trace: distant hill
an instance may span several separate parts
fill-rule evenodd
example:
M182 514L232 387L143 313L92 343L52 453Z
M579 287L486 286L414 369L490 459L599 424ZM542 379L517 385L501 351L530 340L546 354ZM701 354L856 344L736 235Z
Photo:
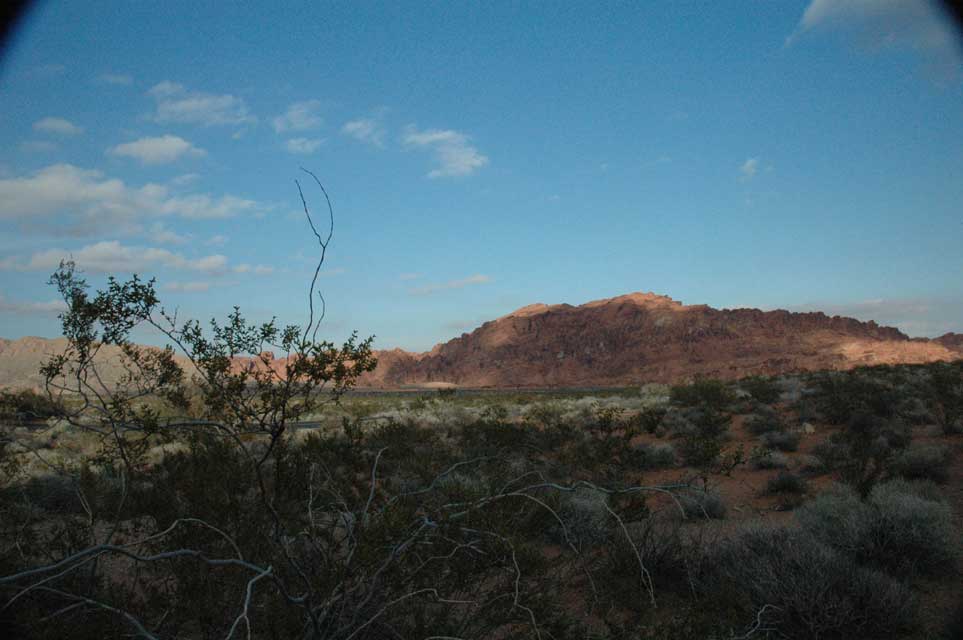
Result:
M757 309L716 309L703 305L685 305L670 298L650 293L635 293L578 305L529 305L421 354L398 349L378 351L378 369L362 378L361 386L377 388L450 384L467 387L568 387L633 385L645 382L673 382L701 375L730 379L755 374L772 375L796 371L851 368L859 365L917 363L963 358L963 334L950 333L935 339L910 338L897 329L823 313L793 313L781 310L764 312ZM30 337L12 341L0 339L0 387L37 387L43 383L37 371L44 357L63 349L64 338L50 340ZM103 367L108 380L121 371L111 369L109 349Z

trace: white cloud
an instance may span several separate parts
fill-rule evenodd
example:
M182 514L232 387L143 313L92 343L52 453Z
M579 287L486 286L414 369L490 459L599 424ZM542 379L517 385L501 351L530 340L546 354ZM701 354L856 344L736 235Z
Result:
M52 314L61 312L66 310L66 305L63 300L53 300L45 302L29 302L8 300L0 294L0 313L33 314Z
M310 154L317 150L324 142L324 139L294 138L286 141L285 146L286 150L291 153L302 154Z
M148 239L152 242L160 244L164 244L183 245L189 241L190 236L179 234L169 229L159 222L152 224L147 234Z
M143 272L161 267L173 269L197 271L214 274L223 273L227 268L227 259L224 255L215 254L192 259L165 249L150 247L124 245L117 241L102 241L74 251L58 248L40 251L33 254L25 261L9 261L4 264L5 268L21 271L50 271L57 268L62 259L70 258L81 268L88 271L104 273L122 273Z
M250 113L244 100L229 94L220 95L188 90L182 85L165 80L151 88L147 93L157 101L157 107L151 117L155 122L164 123L198 124L207 126L220 125L237 125L254 123L258 120Z
M272 120L272 125L277 133L308 131L319 128L323 124L323 120L317 113L321 105L320 100L309 100L291 104L285 112Z
M170 163L185 155L197 157L206 155L206 151L196 147L186 140L177 136L168 134L163 136L153 137L145 137L131 142L120 144L108 149L109 155L131 157L139 160L142 164L149 165Z
M410 295L429 295L440 291L456 289L461 289L471 285L487 283L492 280L488 275L477 274L463 279L449 281L445 283L433 284L415 288L409 290Z
M171 281L163 285L162 289L166 291L191 293L196 292L205 292L209 290L211 286L211 283L206 281L191 281L185 282Z
M208 239L205 244L209 246L222 246L227 243L229 237L222 235L215 235Z
M28 176L0 179L0 220L17 220L28 229L35 227L60 234L89 235L109 225L113 232L135 232L145 217L175 216L193 219L225 218L257 209L259 203L229 195L215 197L205 194L194 194L172 197L165 186L150 183L138 188L128 186L121 180L107 177L97 170L85 170L69 164L59 164L46 167Z
M20 149L27 152L34 153L42 153L55 151L59 148L57 144L49 141L39 141L34 140L30 141L25 141L20 144Z
M757 174L759 166L759 157L752 157L745 160L740 167L740 172L743 180L750 180Z
M118 74L107 73L99 75L96 79L97 83L124 86L128 86L133 83L133 79L130 75L124 74Z
M341 127L341 132L360 141L380 148L384 146L385 130L380 120L376 118L360 118L346 123Z
M425 148L433 151L438 167L426 174L430 178L449 177L469 175L488 163L488 158L480 153L477 148L470 144L470 138L465 134L452 130L444 130L432 129L421 131L417 130L413 125L409 125L402 139L403 143L410 148Z
M262 264L254 265L243 263L234 267L233 272L241 274L252 273L256 275L267 275L272 273L275 271L274 267Z
M170 183L175 186L185 186L194 182L201 176L196 173L186 173L188 174L183 174L176 177L171 180Z
M71 136L83 133L84 129L63 118L57 117L45 117L33 124L33 130L40 132L61 135Z
M932 0L812 0L807 7L795 30L786 40L787 46L791 46L808 32L820 30L838 30L851 35L859 47L865 51L877 51L890 48L912 49L922 53L944 72L958 74L961 57L953 25L942 13L938 3Z
M398 275L399 280L406 281L414 280L423 276L419 273L408 272L410 273L402 273Z

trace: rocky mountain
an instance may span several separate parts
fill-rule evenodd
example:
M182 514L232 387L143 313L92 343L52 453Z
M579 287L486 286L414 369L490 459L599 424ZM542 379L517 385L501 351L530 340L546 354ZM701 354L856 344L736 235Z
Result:
M925 362L963 358L963 336L949 334L935 340L911 339L896 329L843 317L830 317L822 313L792 313L780 310L765 312L755 309L718 310L704 305L685 305L668 297L647 293L635 293L576 306L535 304L527 306L419 355L396 351L384 355L377 370L365 380L367 385L388 387L402 385L446 382L469 387L503 387L602 386L675 381L701 375L723 378L736 378L753 374L775 374L801 370L840 369L869 364Z
M635 293L578 305L529 305L421 354L398 349L378 351L379 367L362 379L362 386L377 388L450 384L468 387L575 387L631 385L647 382L673 382L701 375L723 378L736 378L753 374L777 374L801 370L841 369L874 364L918 363L963 358L963 334L950 333L935 339L910 338L897 329L821 313L793 313L781 310L764 312L757 309L716 309L703 305L685 305L670 298L650 293ZM36 372L44 355L62 349L62 339L23 338L15 341L0 340L0 386L35 386L41 382ZM271 366L283 370L283 361L274 361Z

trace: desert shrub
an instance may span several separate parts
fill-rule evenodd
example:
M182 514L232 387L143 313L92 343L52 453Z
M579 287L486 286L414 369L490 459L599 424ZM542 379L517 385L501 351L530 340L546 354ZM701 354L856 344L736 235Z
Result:
M814 638L869 638L888 637L911 628L914 621L914 601L907 587L886 574L856 565L839 551L823 544L805 531L784 527L751 526L708 552L699 584L700 590L707 599L727 604L745 619L754 619L759 616L765 627L776 630L781 637L805 639Z
M800 435L794 432L780 431L771 431L761 435L760 440L765 447L785 452L791 452L797 450L801 439Z
M692 418L695 412L690 409L671 408L667 412L661 422L661 425L657 425L656 429L663 428L667 431L670 436L674 438L687 436L696 432L697 428Z
M809 474L818 475L822 474L826 472L826 465L820 457L813 455L803 454L796 457L799 467L799 469L804 472Z
M909 479L926 479L945 483L949 476L950 451L945 445L925 443L914 443L900 453L893 461L891 468L893 474Z
M821 458L828 468L837 472L842 480L853 487L864 498L868 496L873 487L886 473L896 455L909 444L910 436L908 429L898 421L886 420L860 410L851 417L845 426L830 437L829 444L820 443L814 450L814 454Z
M703 519L722 519L725 517L727 510L725 503L721 495L717 492L705 490L707 491L697 491L681 494L678 499L686 518Z
M939 425L943 427L945 435L955 435L963 433L963 360L952 363L935 363L929 366L930 378L930 404Z
M916 572L931 574L941 572L954 563L955 541L951 512L947 504L924 498L920 491L904 483L884 483L875 488L867 501L861 501L855 493L842 488L819 496L802 507L797 513L797 518L803 528L821 541L860 563L897 573Z
M745 423L746 429L752 434L757 436L769 432L785 430L786 426L782 419L776 411L768 407L760 406L755 409L754 413L747 417Z
M78 514L83 513L83 507L77 491L77 484L75 480L66 476L48 473L41 475L33 476L18 484L4 489L4 501L23 501L48 513L55 514Z
M788 459L786 455L781 452L772 450L764 447L756 447L750 454L748 461L751 467L758 470L773 469L785 469L788 465Z
M808 488L805 480L797 474L786 471L780 471L777 475L769 479L766 486L766 493L771 494L802 494L806 492Z
M771 404L779 400L781 392L781 388L777 381L771 378L760 376L752 376L743 379L739 382L739 386L750 394L754 400L765 405Z
M640 427L645 431L651 434L656 433L667 413L667 409L660 407L646 407L639 412L636 419Z
M912 425L926 425L935 423L937 419L930 407L919 397L905 397L899 404L897 409L898 415Z
M563 422L564 410L560 404L555 402L546 402L532 405L527 408L524 413L524 421L532 425L544 429L554 428Z
M43 421L63 414L64 409L61 403L52 399L46 394L41 394L29 389L17 391L0 391L0 419L19 421Z
M557 513L565 526L564 530L556 523L548 529L549 537L558 544L566 544L570 542L580 549L587 549L604 543L610 536L612 520L607 508L608 496L603 492L580 486L576 491L562 493L559 498Z
M854 370L846 372L822 372L814 375L812 379L814 386L816 402L825 420L832 424L845 424L860 412L882 418L890 418L895 415L898 397L888 385L874 377L872 372Z
M662 468L673 467L676 463L676 454L675 447L668 443L653 443L641 445L638 449L642 456L644 466L648 468Z
M700 378L687 385L677 385L670 388L670 402L677 406L697 407L702 406L718 411L724 410L735 398L731 390L725 382L718 380L706 378Z

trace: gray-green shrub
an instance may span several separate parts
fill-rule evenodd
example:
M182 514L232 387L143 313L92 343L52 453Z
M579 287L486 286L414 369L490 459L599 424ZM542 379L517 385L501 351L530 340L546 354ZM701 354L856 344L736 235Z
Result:
M909 479L926 479L938 482L946 482L949 476L950 451L945 445L930 443L914 443L898 455L892 463L892 474Z
M797 450L802 437L798 433L783 431L772 431L764 434L759 438L763 445L768 448L786 452L792 452Z
M881 572L856 565L841 552L821 542L805 531L794 528L757 526L748 527L732 538L709 550L703 563L704 571L699 582L699 588L707 598L727 604L753 619L760 614L767 627L778 629L779 637L796 638L867 638L890 637L911 627L914 621L914 603L909 589L899 581Z
M802 507L796 514L802 528L821 541L860 563L884 569L898 574L917 572L928 574L939 573L954 564L956 540L950 508L944 503L924 497L924 493L905 482L891 482L878 485L872 492L867 501L861 501L853 491L841 487L819 496Z

